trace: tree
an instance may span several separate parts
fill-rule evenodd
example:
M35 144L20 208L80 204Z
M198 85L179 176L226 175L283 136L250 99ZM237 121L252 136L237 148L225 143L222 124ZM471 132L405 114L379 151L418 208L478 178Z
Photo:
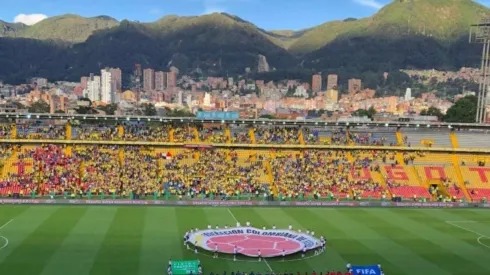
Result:
M276 117L274 115L270 114L266 114L262 115L258 118L265 119L276 119Z
M446 114L443 119L446 122L471 123L475 122L477 107L477 96L467 96L457 101L451 108L449 108Z
M362 117L367 117L371 119L372 119L377 112L373 106L370 107L370 108L366 110L367 109L359 109L352 113L353 116Z
M31 113L49 113L50 111L50 105L45 102L41 100L39 100L35 102L28 108L28 111Z
M84 101L88 102L88 106L79 106L74 110L78 113L76 114L95 114L98 112L92 107L92 103L90 99L88 98L80 98L79 101Z
M114 115L116 110L117 110L118 106L117 104L111 104L104 106L100 106L96 108L98 109L105 112L108 115Z
M432 106L427 109L422 110L420 113L421 116L434 116L438 117L438 120L442 120L444 116L439 108Z
M154 104L150 103L144 103L143 105L142 103L143 110L143 114L146 116L156 116L157 114L157 112Z

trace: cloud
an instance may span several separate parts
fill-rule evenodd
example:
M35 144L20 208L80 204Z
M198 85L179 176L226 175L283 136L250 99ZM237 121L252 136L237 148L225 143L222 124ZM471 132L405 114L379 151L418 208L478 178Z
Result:
M47 16L43 14L20 14L16 16L15 15L14 22L17 23L21 23L31 26L29 25L33 25L47 18Z
M376 9L381 9L384 5L380 3L376 0L355 0L353 1L360 5Z

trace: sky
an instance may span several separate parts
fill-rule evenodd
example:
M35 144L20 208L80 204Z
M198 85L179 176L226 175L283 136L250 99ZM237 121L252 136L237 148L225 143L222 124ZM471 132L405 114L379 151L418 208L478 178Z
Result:
M147 22L154 21L166 15L178 15L182 16L201 15L216 12L226 12L240 17L266 30L299 30L315 26L331 20L342 20L349 17L360 18L369 16L376 13L381 7L395 0L83 0L79 1L73 0L0 0L1 5L0 14L0 20L11 22L20 22L30 25L34 24L48 17L70 13L89 17L101 15L107 15L120 20L126 19ZM490 7L490 0L474 0L480 3Z

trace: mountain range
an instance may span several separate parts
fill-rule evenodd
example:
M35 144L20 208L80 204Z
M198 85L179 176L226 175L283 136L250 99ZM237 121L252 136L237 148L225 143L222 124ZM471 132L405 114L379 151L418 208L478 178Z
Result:
M10 82L23 82L27 77L42 76L54 80L78 80L80 76L95 72L105 67L118 67L130 73L135 63L161 70L174 66L185 72L203 72L210 75L243 74L247 67L255 72L259 55L265 55L270 66L276 70L263 77L281 77L285 74L299 72L309 75L313 72L337 72L343 77L358 76L366 71L380 72L406 68L429 68L452 69L464 66L477 66L482 46L468 44L469 25L479 22L480 18L490 13L489 9L471 0L395 0L370 17L358 19L350 18L340 21L327 22L312 28L298 31L286 30L264 30L236 16L224 13L185 17L177 16L166 16L154 22L146 23L124 20L120 22L108 16L87 18L71 14L51 17L31 26L0 21L0 78Z

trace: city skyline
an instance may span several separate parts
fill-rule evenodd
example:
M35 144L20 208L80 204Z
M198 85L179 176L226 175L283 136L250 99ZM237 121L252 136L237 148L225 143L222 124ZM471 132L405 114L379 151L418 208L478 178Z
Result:
M329 21L340 20L351 17L360 18L371 16L384 6L392 2L392 0L331 0L327 10L317 8L326 4L321 0L291 1L269 0L208 0L184 0L180 1L168 0L143 0L135 2L126 0L105 0L101 1L89 0L83 2L59 1L61 0L35 1L31 0L21 1L5 0L0 11L0 20L11 22L20 22L30 25L45 18L69 13L89 17L103 15L111 16L118 20L128 19L144 22L154 21L166 15L194 16L218 12L225 12L236 15L255 24L260 27L269 30L300 30L312 27ZM490 7L490 0L477 0L480 4ZM291 20L291 18L301 18L301 20ZM87 6L91 7L88 11Z

